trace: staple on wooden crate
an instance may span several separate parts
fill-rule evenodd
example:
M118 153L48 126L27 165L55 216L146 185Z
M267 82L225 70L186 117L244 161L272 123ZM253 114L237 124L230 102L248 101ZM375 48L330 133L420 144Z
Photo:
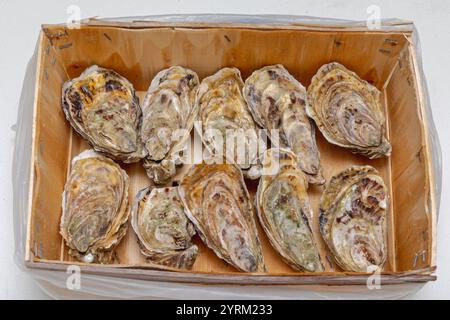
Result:
M389 50L382 48L380 48L379 51L385 54L390 54L393 53Z
M103 33L105 37L106 38L110 41L112 42L112 40L110 36L106 33Z
M398 45L398 41L395 39L386 38L385 41L387 43L393 45L393 46Z
M71 43L66 43L68 44L60 45L59 48L61 50L66 49L72 47L73 44Z

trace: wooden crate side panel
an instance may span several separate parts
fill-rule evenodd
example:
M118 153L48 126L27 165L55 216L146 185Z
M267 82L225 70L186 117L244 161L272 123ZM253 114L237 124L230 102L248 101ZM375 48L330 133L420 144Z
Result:
M397 56L406 42L404 35L399 33L393 34L370 32L320 32L300 30L262 30L219 28L191 29L187 28L155 28L134 30L110 27L82 27L78 29L67 29L60 27L47 28L47 33L53 36L53 43L60 53L71 78L78 75L89 65L96 64L115 69L130 80L138 90L145 90L157 72L172 65L180 65L191 68L197 72L201 78L208 76L225 66L234 66L240 69L244 78L250 75L254 70L266 65L281 63L299 80L305 85L309 84L312 77L321 65L333 61L341 62L364 78L381 88L395 65Z
M312 285L321 286L336 285L341 286L362 285L366 288L370 275L364 274L347 273L341 272L317 274L306 273L293 275L291 274L263 275L259 274L248 274L236 272L229 274L214 274L187 272L176 272L153 270L136 266L133 269L121 267L80 265L82 274L90 274L102 276L117 277L125 279L135 279L151 281L186 283L201 285L216 285L220 284L233 285L300 285ZM394 273L381 273L381 285L428 282L436 280L435 276L430 274L430 270L425 269L412 272ZM30 267L47 270L52 270L65 272L70 264L66 262L56 263L44 261L38 263L31 263L27 265Z
M36 113L34 139L34 152L32 156L34 175L34 183L32 196L30 226L30 237L27 245L34 257L58 260L60 252L60 245L59 224L61 212L61 196L66 178L66 172L68 165L68 154L71 131L66 122L61 106L61 86L67 79L66 72L49 40L45 36L41 46L41 61L38 67L40 75L35 107Z
M421 109L417 86L417 81L411 59L411 48L406 48L399 58L398 66L392 76L386 90L390 103L389 114L391 123L392 153L392 171L395 220L396 258L397 267L399 271L418 269L430 266L431 230L430 212L427 204L429 193L426 158L424 154L425 148L425 139L423 131L424 124L421 117Z

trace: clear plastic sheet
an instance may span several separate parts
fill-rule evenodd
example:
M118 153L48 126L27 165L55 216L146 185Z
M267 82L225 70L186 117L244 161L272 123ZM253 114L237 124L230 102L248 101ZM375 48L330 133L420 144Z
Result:
M36 75L37 49L28 64L22 90L18 112L13 165L14 219L15 243L15 260L19 268L31 275L50 296L61 299L82 298L167 299L180 299L184 298L195 299L393 299L400 298L418 291L425 284L421 283L413 283L397 285L382 285L380 290L370 290L365 286L243 286L183 284L129 279L85 274L81 275L81 288L74 290L67 289L68 272L30 269L24 265L25 245L27 234L27 215L29 203L29 181L31 166L31 149L33 125L33 106ZM223 15L206 14L202 15L179 15L141 16L104 19L101 21L115 21L126 22L149 21L173 23L184 22L233 23L285 25L289 24L330 26L328 27L362 28L366 27L366 21L351 21L300 16L280 15ZM426 107L426 118L431 145L435 179L436 208L438 212L441 189L442 164L439 140L433 120L425 80L420 61L420 48L417 30L414 31L418 62L422 80L423 93ZM380 29L385 30L397 30L414 29L412 23L401 20L390 19L381 21Z

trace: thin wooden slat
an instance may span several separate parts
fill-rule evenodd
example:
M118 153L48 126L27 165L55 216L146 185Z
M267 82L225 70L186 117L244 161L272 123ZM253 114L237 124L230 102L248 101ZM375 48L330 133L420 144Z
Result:
M367 285L368 275L358 274L325 274L321 275L301 274L295 276L289 275L252 275L240 273L228 274L206 274L186 272L175 272L143 269L139 268L114 268L106 266L99 268L84 265L80 267L82 274L89 274L105 276L155 281L185 283L205 285L215 285L219 284L234 285L325 285L338 285L342 286L353 285ZM381 285L425 282L437 280L435 276L429 274L431 270L423 270L423 272L390 274L381 274ZM47 262L35 263L27 263L27 267L47 270L66 271L70 263L55 263Z
M430 266L433 253L432 247L432 214L428 208L429 190L429 178L427 174L428 168L426 153L427 144L421 112L420 94L417 89L417 78L411 59L411 46L407 46L400 54L398 63L386 88L387 99L390 101L389 116L392 122L391 129L393 151L391 155L394 202L393 206L395 214L396 262L400 271L419 269L425 266Z
M64 67L58 60L57 54L47 38L43 37L40 44L41 48L39 64L37 66L39 75L37 89L35 111L35 125L33 135L32 170L32 179L31 183L33 190L31 201L30 221L29 225L30 237L27 247L28 253L27 258L33 256L57 259L60 251L59 238L59 216L61 212L61 193L65 182L62 178L67 168L67 157L68 151L67 144L70 139L70 129L65 123L65 117L60 107L61 91L62 84L67 78Z

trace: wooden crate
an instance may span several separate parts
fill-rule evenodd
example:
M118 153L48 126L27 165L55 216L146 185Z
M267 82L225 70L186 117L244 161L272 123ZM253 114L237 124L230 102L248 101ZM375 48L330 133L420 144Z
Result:
M259 229L268 273L248 274L238 272L219 258L196 238L200 253L191 271L155 270L146 265L131 227L116 250L120 262L112 265L83 264L72 260L59 233L59 225L61 214L61 195L69 172L71 158L89 146L72 130L61 109L61 86L67 80L77 76L87 67L93 64L114 69L131 81L142 98L155 74L162 69L174 65L181 65L195 70L201 79L226 66L234 66L240 69L244 80L253 71L266 65L281 63L304 85L308 86L312 77L321 65L333 61L338 61L381 90L389 137L393 150L391 158L370 160L328 143L318 130L316 135L326 179L352 164L370 164L379 170L390 191L391 200L388 212L388 260L382 272L382 284L435 281L434 271L436 267L436 200L430 143L425 108L425 96L410 24L386 30L369 30L364 27L350 27L291 24L287 25L135 22L109 22L90 19L83 23L79 29L69 29L64 25L44 25L39 37L35 92L29 210L25 261L29 268L65 270L68 264L80 264L82 272L116 277L203 284L333 284L344 285L365 284L368 274L345 272L325 261L326 272L313 274L295 271L285 264L270 245L263 232ZM123 165L131 178L131 202L138 190L149 183L141 164ZM312 187L309 191L314 212L313 227L322 255L330 256L319 234L318 223L318 208L322 187ZM254 194L258 182L248 182L250 193Z

